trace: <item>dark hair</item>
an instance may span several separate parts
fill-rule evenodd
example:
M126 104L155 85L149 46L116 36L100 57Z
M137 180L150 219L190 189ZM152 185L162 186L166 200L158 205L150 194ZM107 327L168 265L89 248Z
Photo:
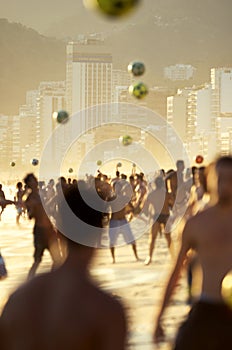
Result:
M216 161L216 165L215 166L217 172L219 170L217 169L221 166L231 166L232 168L232 156L225 156L218 158L218 160Z
M26 185L28 185L28 182L31 180L29 179L33 177L34 179L35 177L36 176L32 173L28 173L30 174L27 174L23 180Z
M60 206L59 213L62 225L63 231L66 237L70 237L70 231L71 233L71 238L67 240L69 243L83 245L83 246L88 244L85 244L86 224L92 227L91 231L95 228L103 228L103 220L104 202L98 195L96 191L93 187L88 186L84 180L78 181L76 186L72 186L64 192L64 199ZM80 220L80 224L73 226L72 221L69 220L69 215L67 211L67 205L71 210L76 217ZM96 205L99 210L95 209ZM91 204L95 206L93 208ZM79 243L74 243L73 241L77 242ZM94 236L93 239L94 242Z

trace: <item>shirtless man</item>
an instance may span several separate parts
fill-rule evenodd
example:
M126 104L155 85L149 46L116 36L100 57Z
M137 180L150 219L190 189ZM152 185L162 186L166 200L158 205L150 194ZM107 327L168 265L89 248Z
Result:
M28 196L25 203L28 213L30 219L34 218L35 222L33 230L34 240L34 262L29 272L28 279L32 278L35 274L38 267L42 259L43 254L45 249L49 250L51 257L53 261L53 268L57 267L61 261L61 256L58 243L57 235L45 211L40 198L37 178L31 173L25 177L24 181L26 185L30 188L31 192Z
M36 277L20 288L11 296L4 308L0 322L0 330L5 339L6 347L1 347L1 350L104 350L125 350L127 328L124 310L121 303L105 292L101 291L90 278L89 267L93 257L95 249L91 247L77 243L73 240L68 240L68 256L64 264L55 271ZM102 213L89 206L83 199L77 187L73 187L66 195L66 201L73 212L80 220L93 227L101 227ZM95 192L91 193L91 189L85 189L84 198L94 199ZM61 207L61 221L67 223L67 216ZM85 233L76 226L76 240ZM66 234L70 231L70 227L64 224Z
M145 265L149 265L152 260L152 256L155 245L155 241L157 237L158 232L164 229L170 215L170 208L172 205L172 195L167 192L163 178L160 176L155 179L156 190L151 191L147 198L146 205L147 211L145 208L145 215L152 211L152 219L153 223L150 234L149 241L149 253L144 263ZM165 232L165 237L167 242L169 249L171 245L171 236L170 232Z
M115 246L117 242L117 239L120 233L122 234L124 239L126 243L132 245L133 252L136 259L138 261L140 260L137 253L137 248L134 236L131 229L129 222L127 220L127 215L131 213L134 209L130 201L132 199L123 193L123 186L125 185L125 181L117 181L114 187L115 193L115 198L112 196L111 200L115 199L116 203L109 203L111 207L111 214L109 226L110 249L112 257L112 263L115 263Z
M232 309L227 306L223 300L221 293L221 285L223 280L226 275L232 268L232 161L232 157L221 157L216 164L216 169L218 180L218 200L215 205L201 212L188 220L183 231L182 242L177 261L168 283L160 311L157 318L154 336L156 343L164 337L164 332L161 323L163 313L168 304L178 280L184 261L189 250L193 249L197 252L203 273L203 278L201 295L199 301L194 304L187 319L180 328L176 339L175 350L196 350L206 350L227 349L231 348L232 340Z

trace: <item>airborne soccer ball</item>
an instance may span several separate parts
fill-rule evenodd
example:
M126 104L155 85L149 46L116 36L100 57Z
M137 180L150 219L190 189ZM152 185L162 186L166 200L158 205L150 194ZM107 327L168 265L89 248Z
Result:
M195 161L197 164L201 164L204 160L203 156L199 155L197 155Z
M120 138L121 143L125 146L127 146L131 144L133 140L131 136L130 135L126 135L121 137Z
M102 161L100 160L98 160L97 163L98 166L101 166L102 165Z
M33 166L37 166L39 162L38 159L33 158L31 161L31 163Z
M129 93L138 99L141 99L145 97L148 93L148 89L146 85L144 83L140 82L134 84L129 87Z
M68 172L71 173L73 173L73 169L71 168L69 168Z
M134 76L138 76L142 75L145 71L145 65L141 62L133 62L128 65L128 72L133 74Z
M10 164L13 168L16 164L16 163L12 161Z
M84 5L88 8L97 9L95 10L100 10L103 14L114 17L120 16L126 14L132 10L134 9L134 7L140 3L140 0L84 0Z
M67 122L69 117L69 114L64 110L60 110L57 115L57 122L63 124Z
M117 162L117 167L122 167L122 163L120 161L118 164Z

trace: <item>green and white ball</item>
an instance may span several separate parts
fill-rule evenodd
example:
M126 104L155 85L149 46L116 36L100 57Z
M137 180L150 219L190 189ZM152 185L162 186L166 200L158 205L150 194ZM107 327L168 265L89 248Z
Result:
M113 17L118 17L126 14L133 10L141 1L142 0L83 0L84 5L89 9L97 10L101 12L106 15Z
M144 74L145 70L145 65L141 62L131 62L128 66L128 72L133 74L135 76L142 76L140 75Z
M123 135L125 136L121 136L119 140L122 144L123 146L127 146L132 144L133 140L131 136L129 135Z
M68 112L64 110L60 110L57 114L57 118L56 119L59 124L63 124L67 122L69 118L69 116Z
M137 82L129 87L129 92L130 94L138 99L143 99L148 93L148 89L146 85L142 82Z

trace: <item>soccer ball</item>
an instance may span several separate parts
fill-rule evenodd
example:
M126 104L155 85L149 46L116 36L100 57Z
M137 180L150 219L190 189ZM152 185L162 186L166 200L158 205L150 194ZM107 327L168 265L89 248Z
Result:
M147 87L144 83L140 82L139 82L134 84L129 87L129 93L138 99L142 99L143 98L148 94L148 89Z
M141 62L131 62L128 66L128 72L133 74L134 76L138 76L142 75L145 71L145 65Z
M71 173L73 173L73 169L71 168L69 168L68 172Z
M39 162L38 159L33 158L31 161L31 163L33 166L37 166Z
M97 163L98 166L101 166L102 165L102 161L100 160L98 160Z
M98 10L100 10L103 14L114 17L120 16L126 14L132 10L135 6L139 4L141 0L84 0L84 5L88 8Z
M199 155L197 155L195 161L198 165L199 164L203 163L204 160L203 156Z
M130 135L126 135L121 137L120 136L119 141L125 146L127 146L131 144L133 140L131 136Z
M10 164L10 166L14 167L16 164L13 160Z
M117 164L117 168L120 167L122 167L122 163L120 162L118 163Z
M56 118L58 123L63 124L67 122L69 118L69 114L64 110L60 110L57 114L57 118Z

